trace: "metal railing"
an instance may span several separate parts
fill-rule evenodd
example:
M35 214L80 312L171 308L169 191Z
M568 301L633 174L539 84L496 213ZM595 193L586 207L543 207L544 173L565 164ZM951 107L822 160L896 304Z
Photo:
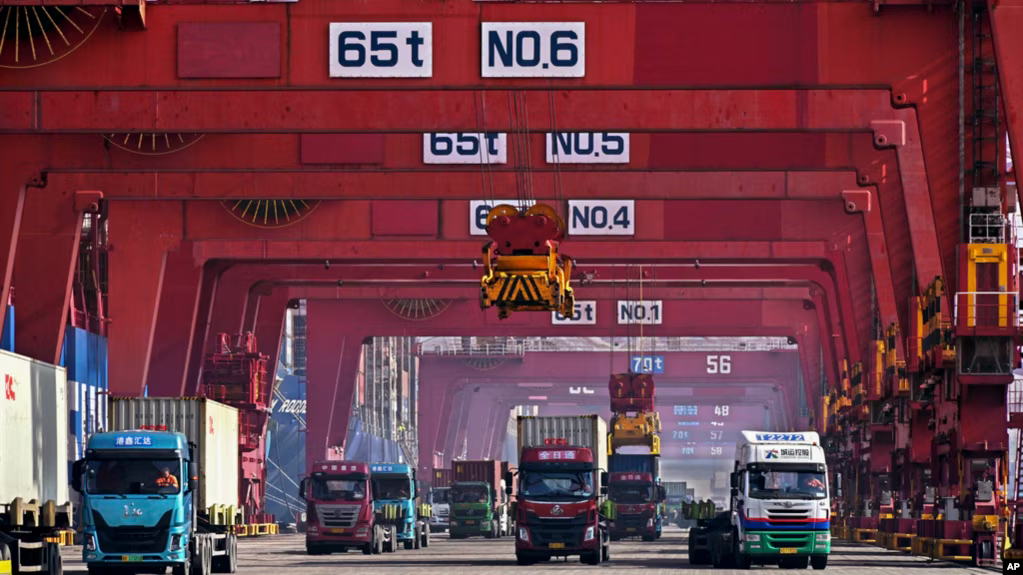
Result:
M1000 327L1008 328L1020 326L1019 300L1019 293L988 291L986 292L957 292L954 300L953 317L953 327L987 327L991 328Z
M522 340L504 340L497 342L468 342L458 337L437 337L416 343L416 352L421 355L475 355L486 356L515 355L520 356L526 353L579 351L586 352L612 351L629 351L638 355L665 352L694 352L789 351L796 350L798 346L790 343L785 337L775 338L705 338L687 337L665 338L585 338L579 337L529 338Z

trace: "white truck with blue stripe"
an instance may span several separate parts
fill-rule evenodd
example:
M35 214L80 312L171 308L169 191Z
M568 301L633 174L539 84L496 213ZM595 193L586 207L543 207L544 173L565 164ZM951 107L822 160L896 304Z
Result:
M825 457L818 433L812 432L782 433L778 432L742 431L730 477L731 489L729 510L700 526L700 530L707 533L709 548L706 559L716 567L748 569L753 564L776 564L783 568L804 568L825 569L830 551L830 502Z

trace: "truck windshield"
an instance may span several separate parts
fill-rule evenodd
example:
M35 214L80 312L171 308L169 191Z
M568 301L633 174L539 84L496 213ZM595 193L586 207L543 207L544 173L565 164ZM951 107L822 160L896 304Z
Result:
M458 486L451 489L451 497L452 503L486 503L488 499L488 488L484 486Z
M641 484L615 483L610 485L609 496L612 501L618 503L642 503L652 501L652 486Z
M535 499L577 498L588 498L593 496L593 471L527 471L523 470L520 477L520 496Z
M377 476L372 479L374 497L377 499L407 499L411 498L410 485L411 482L409 478L404 476L392 477L385 477Z
M319 500L344 500L348 501L365 499L365 481L361 479L319 478L314 478L312 484L312 494L314 499Z
M821 499L827 497L826 479L823 474L815 471L769 470L753 471L749 473L749 496L756 499L775 499L796 498Z
M86 488L88 493L100 495L107 494L177 494L180 490L180 460L170 459L111 459L109 460L89 460L86 469Z
M435 489L431 495L431 504L449 504L449 489Z

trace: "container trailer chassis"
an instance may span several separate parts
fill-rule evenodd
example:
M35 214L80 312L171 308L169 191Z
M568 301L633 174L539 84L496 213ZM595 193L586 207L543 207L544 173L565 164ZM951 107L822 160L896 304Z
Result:
M72 506L68 503L58 506L52 500L40 505L35 499L28 502L16 497L10 504L0 504L0 574L7 575L14 573L41 573L49 575L61 575L63 571L60 544L51 540L61 538L61 532L71 528Z

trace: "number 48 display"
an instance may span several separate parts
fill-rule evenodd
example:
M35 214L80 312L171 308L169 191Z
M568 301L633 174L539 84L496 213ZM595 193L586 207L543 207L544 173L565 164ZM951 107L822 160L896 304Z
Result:
M716 416L727 417L729 414L729 405L716 405L714 412Z

